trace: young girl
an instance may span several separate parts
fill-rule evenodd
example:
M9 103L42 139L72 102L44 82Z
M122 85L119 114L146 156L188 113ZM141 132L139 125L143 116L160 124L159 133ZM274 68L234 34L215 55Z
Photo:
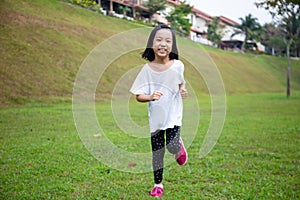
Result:
M187 161L187 153L181 138L180 135L180 128L182 124L182 116L183 108L181 99L187 97L187 91L185 87L184 72L184 66L182 62L178 60L178 53L175 35L171 28L165 25L159 25L153 29L149 37L146 49L142 55L143 58L149 60L149 63L145 65L139 73L130 90L131 93L135 94L138 102L148 102L148 113L151 136L152 156L152 163L154 174L154 186L150 193L151 196L162 197L163 190L163 186L162 182L163 178L163 174L165 147L167 148L170 153L174 154L176 160L179 165L184 165Z

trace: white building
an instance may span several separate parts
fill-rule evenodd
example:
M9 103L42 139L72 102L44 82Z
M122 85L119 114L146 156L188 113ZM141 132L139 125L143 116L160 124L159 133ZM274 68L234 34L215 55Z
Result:
M207 28L208 28L207 24L211 22L213 19L213 17L193 7L192 12L189 16L190 20L190 22L192 25L190 32L190 39L196 42L197 42L208 45L212 45L212 42L208 40L207 39Z

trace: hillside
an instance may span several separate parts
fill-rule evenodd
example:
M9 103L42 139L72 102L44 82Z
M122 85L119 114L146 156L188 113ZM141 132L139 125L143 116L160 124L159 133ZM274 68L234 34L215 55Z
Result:
M76 74L81 64L92 49L100 43L114 34L140 27L141 25L115 18L104 16L58 0L22 0L17 3L7 0L0 0L0 7L0 43L1 47L0 54L1 59L0 76L1 97L0 102L1 107L38 101L46 103L70 99ZM227 93L238 93L285 92L285 81L286 59L263 55L241 54L219 50L195 44L201 48L205 48L221 72ZM121 63L126 63L127 68L146 62L139 58L140 52L136 51L124 56L111 65L116 65L111 70L107 72L101 82L104 90L98 90L97 99L107 99L113 88L114 80L117 80L120 74L119 70L126 70ZM292 90L300 90L300 61L292 60ZM193 79L193 69L188 67L186 73L186 79ZM206 92L205 88L199 86L200 92Z

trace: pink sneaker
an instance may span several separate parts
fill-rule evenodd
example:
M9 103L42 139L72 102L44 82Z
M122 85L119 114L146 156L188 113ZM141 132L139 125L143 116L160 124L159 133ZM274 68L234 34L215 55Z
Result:
M183 143L181 136L180 139L180 149L178 153L176 155L175 153L175 158L176 160L179 165L183 165L186 164L186 163L188 159L188 155Z
M157 186L153 187L154 188L150 191L150 195L154 197L162 197L163 193L163 188Z

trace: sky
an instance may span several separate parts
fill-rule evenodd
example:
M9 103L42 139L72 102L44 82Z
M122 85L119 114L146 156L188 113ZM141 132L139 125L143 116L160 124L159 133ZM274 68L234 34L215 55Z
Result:
M272 22L272 18L268 11L267 11L262 8L257 8L254 3L257 1L255 0L187 0L187 3L191 3L189 4L192 5L196 8L212 16L221 16L221 15L233 20L239 23L241 22L239 19L240 17L245 18L246 15L251 14L252 16L257 18L259 23L262 25L269 22Z

